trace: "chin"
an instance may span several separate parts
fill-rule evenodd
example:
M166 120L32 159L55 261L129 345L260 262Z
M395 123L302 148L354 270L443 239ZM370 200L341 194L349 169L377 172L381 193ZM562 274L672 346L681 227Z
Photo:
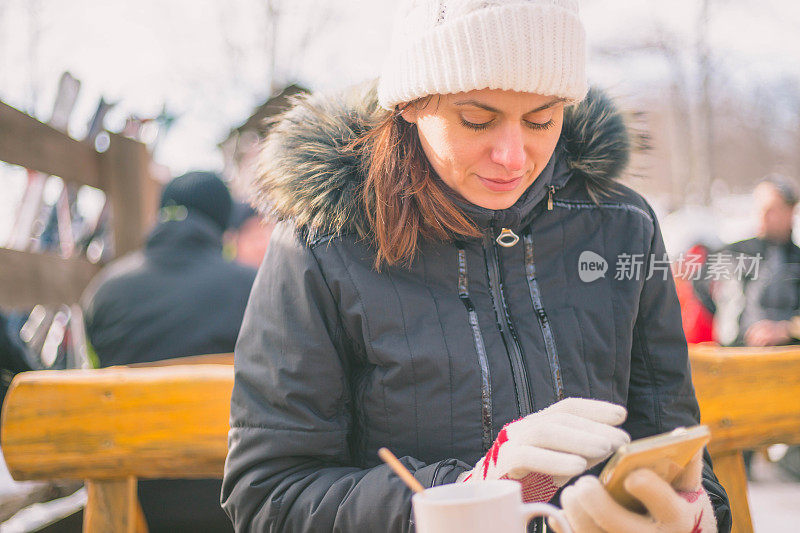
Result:
M509 191L508 193L501 195L488 193L478 194L473 197L467 199L473 204L486 209L495 210L501 210L506 209L514 205L521 196L524 191L524 188L520 191Z
M492 210L501 210L506 209L512 206L516 202L517 198L513 198L508 200L496 199L474 202L477 205L484 208Z

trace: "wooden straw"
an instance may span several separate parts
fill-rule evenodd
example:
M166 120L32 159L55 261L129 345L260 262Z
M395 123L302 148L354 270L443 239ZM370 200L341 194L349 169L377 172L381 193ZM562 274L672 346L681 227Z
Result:
M379 456L413 492L418 493L423 492L424 488L409 471L396 457L391 451L384 447L383 447L378 450Z

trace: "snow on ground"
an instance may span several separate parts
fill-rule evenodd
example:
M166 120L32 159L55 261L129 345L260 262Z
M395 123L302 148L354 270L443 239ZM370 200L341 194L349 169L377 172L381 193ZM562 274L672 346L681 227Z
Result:
M748 483L751 514L755 533L790 533L800 530L800 481L793 480L773 465L760 456L756 455L753 460L752 471L753 480Z

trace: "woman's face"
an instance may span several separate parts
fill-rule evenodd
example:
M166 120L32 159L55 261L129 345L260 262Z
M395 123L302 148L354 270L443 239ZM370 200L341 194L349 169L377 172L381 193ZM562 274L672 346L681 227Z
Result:
M426 104L408 106L403 112L403 119L416 124L422 147L433 168L444 182L468 201L482 207L495 210L509 208L537 178L550 159L561 133L564 111L564 100L556 97L502 90L483 89L431 98Z

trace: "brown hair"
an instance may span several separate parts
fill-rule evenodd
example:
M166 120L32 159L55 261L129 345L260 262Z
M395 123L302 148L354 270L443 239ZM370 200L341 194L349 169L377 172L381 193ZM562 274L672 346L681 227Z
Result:
M409 265L414 259L420 238L448 241L456 235L477 237L481 234L471 219L461 211L453 201L451 192L443 188L422 148L415 125L403 119L400 108L381 119L363 135L350 144L351 149L367 148L368 156L364 162L366 177L362 192L365 204L367 218L373 230L373 238L377 251L375 267L378 271L384 262L389 265L400 264ZM431 99L428 97L406 105L424 105Z

